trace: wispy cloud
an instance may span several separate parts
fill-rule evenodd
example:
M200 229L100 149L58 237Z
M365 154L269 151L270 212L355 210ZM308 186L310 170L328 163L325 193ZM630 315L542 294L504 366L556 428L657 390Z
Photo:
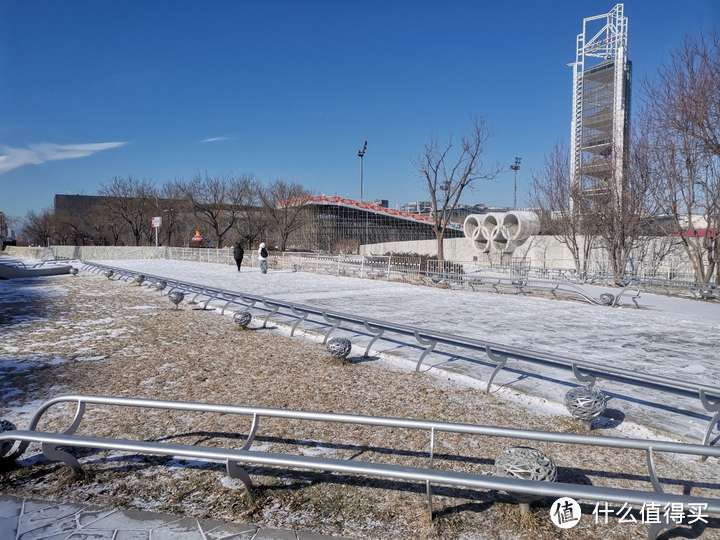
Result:
M225 141L230 139L230 137L220 136L218 137L213 137L204 139L198 142L203 143L209 143Z
M102 143L74 144L36 143L24 148L19 148L4 146L0 146L0 174L27 165L37 165L49 161L83 158L98 152L124 146L127 142L106 142Z

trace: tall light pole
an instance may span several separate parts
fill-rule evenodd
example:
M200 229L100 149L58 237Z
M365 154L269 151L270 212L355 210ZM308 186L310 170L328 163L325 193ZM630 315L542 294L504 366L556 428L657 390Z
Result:
M514 163L510 165L510 169L514 171L514 196L513 209L517 209L517 174L520 169L521 159L523 158L515 156Z
M360 199L362 202L364 193L363 192L363 159L365 154L367 150L367 141L364 141L364 143L360 150L358 151L357 155L360 159Z

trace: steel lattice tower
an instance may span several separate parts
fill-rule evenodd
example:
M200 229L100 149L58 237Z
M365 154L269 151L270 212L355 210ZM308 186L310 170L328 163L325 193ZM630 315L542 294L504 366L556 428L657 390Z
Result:
M628 35L628 20L624 15L624 4L617 4L607 13L584 18L581 33L577 35L575 62L569 64L573 70L573 93L571 131L570 180L574 189L579 188L591 203L594 196L606 193L614 187L617 194L623 193L625 164L629 134L629 124L631 65L627 57Z

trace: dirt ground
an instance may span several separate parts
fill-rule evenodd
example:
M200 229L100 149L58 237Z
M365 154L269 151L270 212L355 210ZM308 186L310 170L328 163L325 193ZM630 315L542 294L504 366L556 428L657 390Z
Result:
M585 431L584 426L569 419L537 415L487 394L434 377L391 369L371 359L351 358L350 363L332 359L320 345L267 330L237 330L230 317L184 304L177 312L158 292L84 273L78 278L66 276L2 286L0 293L0 415L24 428L40 401L64 393L143 397L466 422L555 431ZM185 514L196 517L261 523L271 527L291 527L353 537L396 538L642 538L648 533L643 525L616 522L594 525L591 504L578 527L564 532L554 527L548 517L550 501L535 502L530 515L521 515L514 501L502 493L434 488L434 519L429 520L423 485L257 467L247 468L256 484L254 503L246 498L242 484L228 479L220 464L102 452L81 452L85 473L76 478L64 466L32 457L32 447L18 467L0 472L0 493ZM253 449L423 467L428 465L428 432L263 418ZM175 413L89 406L78 434L169 441L181 444L241 447L250 419L219 414ZM642 452L537 443L531 444L553 458L558 468L558 481L652 490ZM519 441L440 433L436 436L435 463L436 468L492 474L495 456ZM720 477L715 459L703 465L692 459L670 459L661 455L656 458L660 477L667 492L717 495ZM46 416L39 429L63 430L72 418L71 408L54 408ZM685 533L720 539L717 519ZM612 430L597 429L592 433L613 435Z

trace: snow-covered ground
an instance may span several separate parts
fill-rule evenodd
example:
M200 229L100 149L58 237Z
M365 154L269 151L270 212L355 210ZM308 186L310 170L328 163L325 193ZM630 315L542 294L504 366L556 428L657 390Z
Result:
M643 309L603 307L577 302L479 292L446 290L398 283L297 272L272 271L266 276L251 268L239 273L231 266L168 260L102 261L102 263L212 286L273 297L381 319L590 360L618 367L720 386L720 305L647 294L640 297ZM696 400L610 382L601 381L599 386L614 395L608 407L622 411L617 417L683 438L701 439L710 417ZM494 381L502 387L494 389L500 396L520 393L558 403L573 384L568 372L529 365L512 360ZM426 370L441 376L451 374L486 381L493 368L484 355L438 347L438 352L426 359ZM373 346L377 353L407 360L408 367L414 364L420 352L410 342L380 341ZM369 336L352 333L354 343L361 344L369 340ZM590 288L595 295L608 289Z

